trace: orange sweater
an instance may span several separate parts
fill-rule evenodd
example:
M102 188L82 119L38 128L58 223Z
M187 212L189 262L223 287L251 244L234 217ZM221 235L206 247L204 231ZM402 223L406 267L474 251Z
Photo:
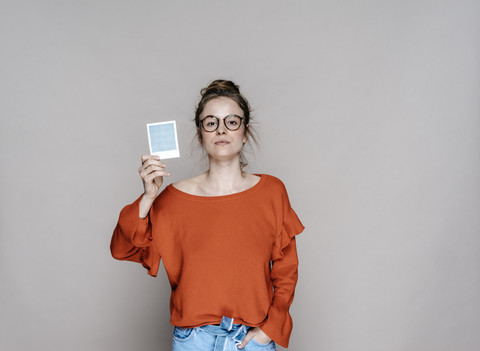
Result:
M223 315L234 318L234 323L240 323L253 327L258 326L279 345L287 348L292 328L292 320L288 310L294 298L298 264L295 236L303 231L304 227L291 207L285 187L280 180L272 176L262 174L258 183L250 189L230 195L206 197L188 194L169 185L157 196L146 219L139 219L139 198L122 210L111 241L111 251L114 258L142 263L151 276L156 276L162 259L172 289L170 303L171 325L189 328L210 324L219 324Z

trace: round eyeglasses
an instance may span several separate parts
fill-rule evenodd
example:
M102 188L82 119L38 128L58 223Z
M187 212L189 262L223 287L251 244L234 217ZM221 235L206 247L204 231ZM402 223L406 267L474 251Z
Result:
M206 132L215 132L218 128L221 120L217 117L209 115L200 121L200 123ZM223 118L224 125L228 130L233 131L237 130L241 126L243 118L237 115L233 114L227 116Z

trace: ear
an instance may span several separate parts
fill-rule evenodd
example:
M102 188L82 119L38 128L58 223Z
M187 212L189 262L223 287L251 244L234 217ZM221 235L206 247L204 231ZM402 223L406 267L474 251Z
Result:
M245 144L248 140L249 135L250 131L250 125L247 124L246 126L244 135L243 140L243 144Z

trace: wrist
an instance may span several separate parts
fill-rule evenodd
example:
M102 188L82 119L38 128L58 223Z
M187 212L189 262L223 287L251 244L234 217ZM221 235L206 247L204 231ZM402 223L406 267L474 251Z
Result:
M139 206L139 218L143 219L146 218L154 201L155 197L150 197L144 193L140 201Z
M152 195L148 194L144 192L143 197L142 195L142 200L150 202L153 202L155 199L157 195L156 194Z

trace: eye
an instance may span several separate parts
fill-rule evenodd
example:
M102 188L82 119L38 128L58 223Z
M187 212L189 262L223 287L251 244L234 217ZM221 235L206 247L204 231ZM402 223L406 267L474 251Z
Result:
M218 124L218 120L212 117L206 117L202 122L204 127L207 128L216 128L216 127Z
M231 119L227 120L227 123L231 126L236 126L238 123L238 121L234 119Z

